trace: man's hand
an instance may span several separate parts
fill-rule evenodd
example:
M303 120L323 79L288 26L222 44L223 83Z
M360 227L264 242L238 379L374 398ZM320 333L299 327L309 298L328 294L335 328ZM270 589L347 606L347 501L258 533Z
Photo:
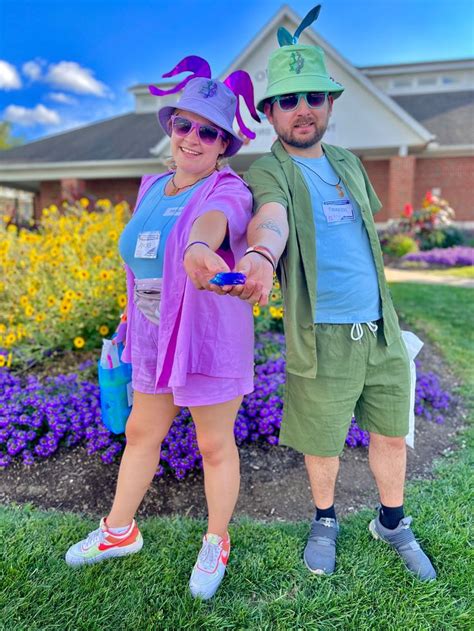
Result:
M211 249L205 245L197 243L193 245L186 251L183 264L186 272L195 287L200 290L210 290L216 293L224 295L228 293L218 286L209 284L209 280L218 272L229 272L230 270L224 260Z
M246 275L247 279L245 284L231 287L227 286L223 288L224 292L233 296L237 296L253 305L258 302L262 306L268 305L268 298L272 289L273 281L273 267L269 261L261 255L255 252L252 252L242 257L235 268L235 271L240 272Z

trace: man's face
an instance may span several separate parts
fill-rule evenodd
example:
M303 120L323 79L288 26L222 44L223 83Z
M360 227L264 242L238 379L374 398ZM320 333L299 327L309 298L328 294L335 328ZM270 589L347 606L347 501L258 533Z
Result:
M265 114L270 122L273 126L279 138L289 146L300 149L304 149L312 147L320 142L326 131L332 110L333 97L329 95L321 108L312 108L308 106L304 98L300 98L299 104L295 110L287 112L281 110L277 101L272 106L267 103L264 109Z

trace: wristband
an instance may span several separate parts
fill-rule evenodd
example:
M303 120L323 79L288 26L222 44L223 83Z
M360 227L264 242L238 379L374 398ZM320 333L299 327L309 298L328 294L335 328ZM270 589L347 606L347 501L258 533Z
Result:
M274 272L276 271L276 267L273 258L273 256L269 253L267 251L265 247L265 251L257 246L255 247L249 247L244 254L244 256L251 253L257 253L267 260L272 266Z
M209 248L210 246L206 242L200 241L194 241L189 244L188 244L184 250L183 255L183 260L186 253L190 247L196 244L200 244L204 245Z
M267 247L259 244L254 246L253 246L256 251L260 250L265 252L269 255L273 262L274 269L276 269L278 263L277 259L274 255L273 252Z

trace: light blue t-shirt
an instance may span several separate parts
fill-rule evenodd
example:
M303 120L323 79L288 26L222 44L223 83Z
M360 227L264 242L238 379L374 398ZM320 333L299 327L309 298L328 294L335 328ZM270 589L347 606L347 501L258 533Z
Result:
M360 323L378 320L381 316L381 305L376 270L367 232L362 219L359 206L348 194L342 181L336 189L336 185L339 179L325 155L320 158L292 158L299 165L308 187L311 197L316 233L316 255L317 275L315 323Z
M165 247L167 238L189 199L202 182L197 183L188 189L173 196L165 195L165 187L171 176L161 178L151 186L144 196L121 235L119 242L119 248L120 254L125 262L131 269L135 277L139 279L154 278L162 278Z

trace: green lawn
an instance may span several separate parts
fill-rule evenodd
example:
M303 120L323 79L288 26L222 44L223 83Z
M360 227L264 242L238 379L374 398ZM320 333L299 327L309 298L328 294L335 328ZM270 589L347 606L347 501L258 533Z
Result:
M458 267L454 267L444 270L435 270L432 272L436 275L451 276L466 278L474 278L474 266L470 266Z
M472 628L473 566L468 544L472 523L472 490L474 481L471 450L464 448L438 463L436 479L409 485L406 509L416 515L415 528L438 569L439 577L435 583L421 584L406 573L392 551L372 540L366 528L373 511L364 510L342 522L337 571L332 577L309 576L300 559L308 524L261 524L247 519L232 525L233 550L227 576L213 603L203 603L192 599L187 592L187 580L198 549L204 523L186 519L149 519L141 524L146 544L143 551L134 557L77 570L68 569L61 558L68 545L97 524L69 514L39 512L26 507L0 509L0 629L11 631L54 631L201 630L239 629L252 631L269 630L321 630L440 631ZM397 284L391 289L405 321L440 345L446 358L468 385L472 385L472 374L467 374L474 361L469 313L471 290L448 287Z

